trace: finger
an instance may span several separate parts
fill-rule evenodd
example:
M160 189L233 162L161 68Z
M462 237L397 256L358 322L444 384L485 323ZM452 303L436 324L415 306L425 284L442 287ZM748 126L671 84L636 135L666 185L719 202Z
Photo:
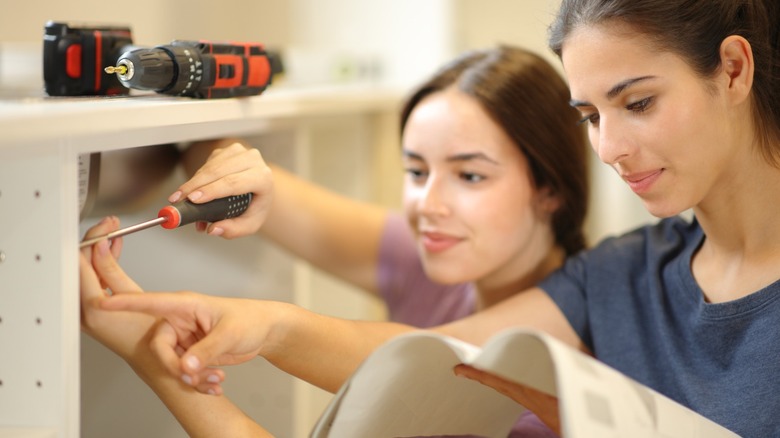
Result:
M207 229L209 225L209 223L204 221L197 221L195 224L196 231L201 232L206 232Z
M150 342L150 348L160 361L163 366L172 376L182 379L183 382L189 385L193 383L187 374L183 373L181 365L181 357L177 354L178 338L175 328L166 321L161 321L156 330Z
M225 373L222 369L210 367L204 368L192 362L193 355L188 352L182 355L183 350L180 335L174 326L169 321L162 321L156 331L150 343L150 348L160 360L166 370L186 384L195 388L201 393L216 395L222 393L221 383L225 380Z
M230 332L224 328L224 325L217 324L206 336L189 346L184 354L181 358L183 372L189 375L191 379L194 383L200 383L201 375L206 367L219 364L218 358L222 356L227 352L233 349L234 343L234 339Z
M187 198L196 203L206 202L221 197L246 193L228 192L224 188L214 191L214 187L220 188L222 183L232 175L255 169L261 169L266 166L258 150L245 146L239 142L234 142L228 146L215 150L201 168L197 170L190 180L181 185L177 191L168 200L172 202L182 199Z
M268 168L265 176L252 178L255 181L263 181L263 185L254 185L245 189L241 188L232 191L236 193L243 192L249 192L253 193L252 201L246 211L240 215L236 217L219 221L209 224L206 230L209 235L221 236L230 239L237 237L253 234L258 231L266 219L273 203L274 193L274 188L270 168Z
M89 331L94 311L100 307L100 303L107 295L105 290L102 286L99 279L92 266L84 253L79 253L79 260L80 286L80 322L82 330Z
M256 148L246 151L240 156L215 164L209 163L198 171L198 175L203 174L202 183L187 196L189 200L196 203L201 203L228 196L249 193L260 195L266 191L270 184L271 174L270 169L264 161Z
M118 264L114 256L114 251L113 247L109 247L109 242L105 241L101 241L93 245L92 264L101 280L103 284L115 294L130 293L139 293L143 291L121 268Z
M119 259L123 245L123 239L120 235L120 237L115 238L110 241L110 245L111 253L114 259L117 260Z
M95 300L101 299L106 296L104 289L101 287L99 279L92 266L85 255L82 252L79 256L80 288L80 292L82 304L89 303L90 305L94 304Z
M484 372L469 365L463 364L459 364L454 367L454 373L458 376L467 378L471 380L475 380L480 381L488 375L488 374Z
M215 151L222 149L239 140L231 138L215 139L197 141L192 143L185 149L181 155L181 162L187 175L191 177L211 158Z
M209 368L204 370L199 376L199 383L194 386L196 390L204 394L217 395L221 395L223 391L221 384L224 380L224 370L217 368Z
M197 303L186 303L186 298L179 294L171 293L145 293L143 294L122 294L111 296L102 303L101 307L106 310L119 310L143 312L154 316L161 317L183 314L190 312L194 314L196 310L193 305L197 306Z
M506 395L507 387L514 384L508 381L489 372L486 372L468 365L462 364L458 364L454 370L456 375L470 379L491 387Z
M86 239L92 238L109 233L118 229L120 224L118 218L114 216L106 216L100 221L96 224L87 230L85 234Z
M118 218L111 216L107 216L86 231L83 241L107 234L118 229L120 225ZM92 245L80 249L81 251L91 262L92 252ZM121 244L119 248L121 249Z

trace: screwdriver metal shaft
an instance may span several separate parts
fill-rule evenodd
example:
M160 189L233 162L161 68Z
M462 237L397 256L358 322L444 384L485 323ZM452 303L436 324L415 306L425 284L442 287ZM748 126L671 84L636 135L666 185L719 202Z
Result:
M82 241L79 247L82 248L92 245L104 239L112 239L159 225L167 221L167 217L160 217L134 225L103 235Z

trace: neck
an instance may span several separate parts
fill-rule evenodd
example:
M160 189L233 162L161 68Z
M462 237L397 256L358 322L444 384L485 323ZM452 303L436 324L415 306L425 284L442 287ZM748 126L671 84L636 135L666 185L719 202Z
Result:
M774 188L780 186L780 170L757 158L745 169L722 185L712 190L712 194L695 208L695 214L707 238L693 259L693 273L709 302L722 302L736 299L756 291L776 281L780 275L780 223L777 219L780 215L780 196Z
M509 281L498 281L487 279L483 279L474 283L477 291L477 296L476 311L482 310L516 294L536 286L539 282L552 272L561 266L566 257L565 252L561 247L554 244L544 256L537 260L536 264L525 269L521 276L516 277Z

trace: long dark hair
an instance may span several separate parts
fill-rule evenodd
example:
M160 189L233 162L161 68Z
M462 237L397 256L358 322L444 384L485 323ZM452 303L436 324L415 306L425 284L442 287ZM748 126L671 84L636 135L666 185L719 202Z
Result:
M672 52L683 58L702 78L711 78L721 68L720 47L725 38L732 35L743 36L752 46L755 68L752 94L753 118L762 153L768 162L780 167L780 0L563 0L558 15L550 28L549 39L550 48L560 57L567 36L580 25L597 25L609 22L627 25L631 32L642 34L659 49Z
M440 71L414 91L405 103L401 115L401 130L402 134L412 110L427 96L453 86L462 92L476 99L503 129L528 159L536 188L547 188L561 200L561 206L552 215L552 226L556 241L570 255L586 247L583 225L587 211L589 192L587 156L588 148L584 130L577 126L578 114L569 104L570 94L567 86L556 70L546 60L531 52L517 47L501 46L493 49L468 52L444 66Z

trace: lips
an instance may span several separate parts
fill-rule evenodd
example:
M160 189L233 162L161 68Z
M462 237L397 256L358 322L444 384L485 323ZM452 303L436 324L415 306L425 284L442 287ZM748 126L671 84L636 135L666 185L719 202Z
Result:
M437 232L421 232L420 236L421 242L425 250L430 253L440 253L449 249L461 242L463 239L450 235Z
M664 170L663 168L652 171L628 174L623 174L621 176L635 193L640 194L645 193L650 190L651 186L659 179Z

